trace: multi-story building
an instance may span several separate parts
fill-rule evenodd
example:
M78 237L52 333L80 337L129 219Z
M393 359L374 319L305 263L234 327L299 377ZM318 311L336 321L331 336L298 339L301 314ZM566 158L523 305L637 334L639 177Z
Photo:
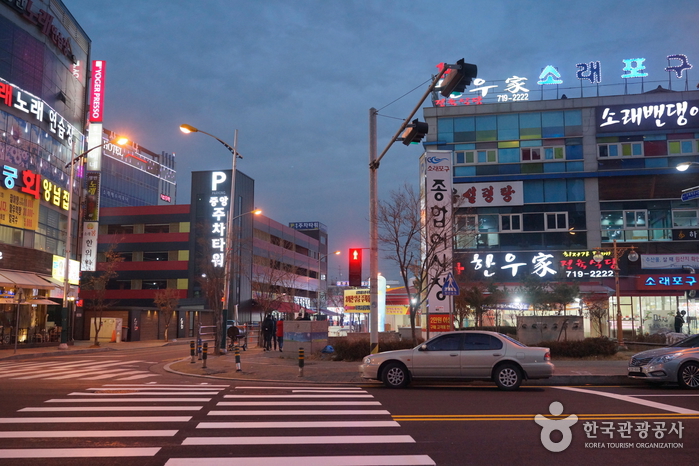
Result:
M451 157L453 187L460 200L456 214L457 232L454 245L457 271L469 270L477 277L506 284L518 283L525 274L536 274L543 278L580 284L581 291L615 291L613 250L616 244L620 279L619 295L624 328L653 332L672 328L672 316L680 309L689 309L690 329L696 331L696 304L684 296L699 286L694 270L699 266L699 205L695 196L683 194L683 189L699 185L696 169L681 173L675 168L681 162L699 162L699 91L671 91L660 88L640 94L494 103L424 108L424 114L430 128L426 149L443 151ZM640 256L640 262L628 261L631 246ZM598 249L605 257L600 263L592 258ZM616 310L614 295L609 309ZM614 310L610 325L614 327Z
M60 310L68 304L63 300L77 291L63 288L68 220L69 213L77 220L78 182L73 187L73 206L69 205L69 173L66 167L72 155L80 153L85 145L85 100L90 40L60 0L36 0L32 2L0 2L0 159L3 165L0 198L0 285L2 289L0 320L0 344L12 342L16 333L21 343L42 343L48 340L59 341L59 329L68 329L68 313ZM73 238L77 238L77 221L71 227ZM70 260L78 259L73 246ZM14 316L16 307L20 310L18 323ZM70 282L77 285L77 266L75 275ZM70 336L64 331L61 337L65 340Z

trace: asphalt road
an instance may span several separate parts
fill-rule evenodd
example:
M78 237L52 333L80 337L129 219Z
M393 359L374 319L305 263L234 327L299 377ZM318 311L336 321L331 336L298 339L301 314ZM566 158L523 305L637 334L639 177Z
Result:
M419 465L568 464L694 464L699 454L699 393L680 390L676 387L525 387L516 392L503 392L494 388L469 385L417 385L403 391L364 386L342 387L223 381L175 375L162 370L164 364L186 356L184 347L174 346L104 353L0 362L0 465L179 465L311 466L403 464ZM558 452L548 451L542 443L542 426L534 422L537 414L549 416L541 422L553 431L547 437ZM572 414L578 417L571 425L569 442L554 423ZM553 402L561 403L562 415L553 418L550 414Z

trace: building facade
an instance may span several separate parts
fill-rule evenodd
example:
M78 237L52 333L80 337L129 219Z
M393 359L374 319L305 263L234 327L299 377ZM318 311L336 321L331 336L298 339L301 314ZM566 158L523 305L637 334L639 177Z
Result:
M72 237L77 238L77 226L79 185L70 186L66 164L85 147L85 138L82 132L86 122L85 100L90 40L61 1L38 0L33 2L8 1L0 2L0 158L3 166L0 193L0 279L2 298L0 317L0 344L12 343L17 335L20 343L39 344L67 339L68 315L60 310L77 291L72 285L65 293L63 288L68 222L68 214L72 214ZM78 284L77 266L70 271L77 274L69 280L74 285ZM74 245L69 260L78 259ZM72 206L69 201L71 188L74 196ZM15 316L18 307L19 323Z
M694 270L699 266L698 199L683 194L683 189L698 186L696 169L681 173L675 168L681 162L699 162L699 91L671 91L660 88L640 94L497 103L427 108L423 112L430 128L426 149L444 151L451 159L453 190L457 198L455 249L456 272L470 272L477 279L515 285L526 275L535 274L544 279L579 284L581 291L614 292L614 269L617 262L620 270L620 306L624 329L648 333L670 330L677 310L688 310L689 330L696 332L696 304L686 296L697 288ZM616 298L612 295L610 327L615 325ZM628 261L631 248L641 256L637 262ZM605 257L601 262L592 259L597 251Z

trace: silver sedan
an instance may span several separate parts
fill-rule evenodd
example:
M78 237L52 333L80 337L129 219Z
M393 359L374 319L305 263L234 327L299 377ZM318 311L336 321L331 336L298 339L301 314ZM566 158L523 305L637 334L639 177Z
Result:
M426 379L439 380L457 379L480 380L493 380L502 390L516 390L524 379L538 379L552 377L554 367L551 361L549 348L529 347L503 334L485 331L458 331L441 334L412 349L385 352L366 356L359 368L362 378L380 380L389 388L403 388L412 380Z
M670 346L650 350L635 354L630 360L628 368L628 376L635 379L644 380L651 383L676 382L683 388L699 389L699 333Z

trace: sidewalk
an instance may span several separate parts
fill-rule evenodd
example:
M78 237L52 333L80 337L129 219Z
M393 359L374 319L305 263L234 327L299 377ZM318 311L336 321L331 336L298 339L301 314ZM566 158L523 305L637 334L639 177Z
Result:
M231 352L220 356L209 354L207 360L207 367L203 368L203 361L195 357L195 362L191 363L189 340L181 339L168 342L160 341L125 342L117 343L104 343L98 348L92 348L92 341L77 341L66 349L56 347L24 348L20 345L15 355L13 347L0 349L0 360L10 360L128 350L169 345L177 345L181 347L182 360L167 364L164 368L167 372L206 378L245 381L259 381L293 383L334 384L379 384L379 382L361 379L358 370L359 362L332 361L327 357L307 354L304 361L303 375L301 378L297 356L276 351L264 352L261 348L255 347L240 352L241 364L241 371L236 370L235 354ZM601 385L638 384L642 382L627 378L627 357L616 360L553 360L555 367L554 376L548 379L525 381L523 385L535 386L568 385L583 385L588 384Z

